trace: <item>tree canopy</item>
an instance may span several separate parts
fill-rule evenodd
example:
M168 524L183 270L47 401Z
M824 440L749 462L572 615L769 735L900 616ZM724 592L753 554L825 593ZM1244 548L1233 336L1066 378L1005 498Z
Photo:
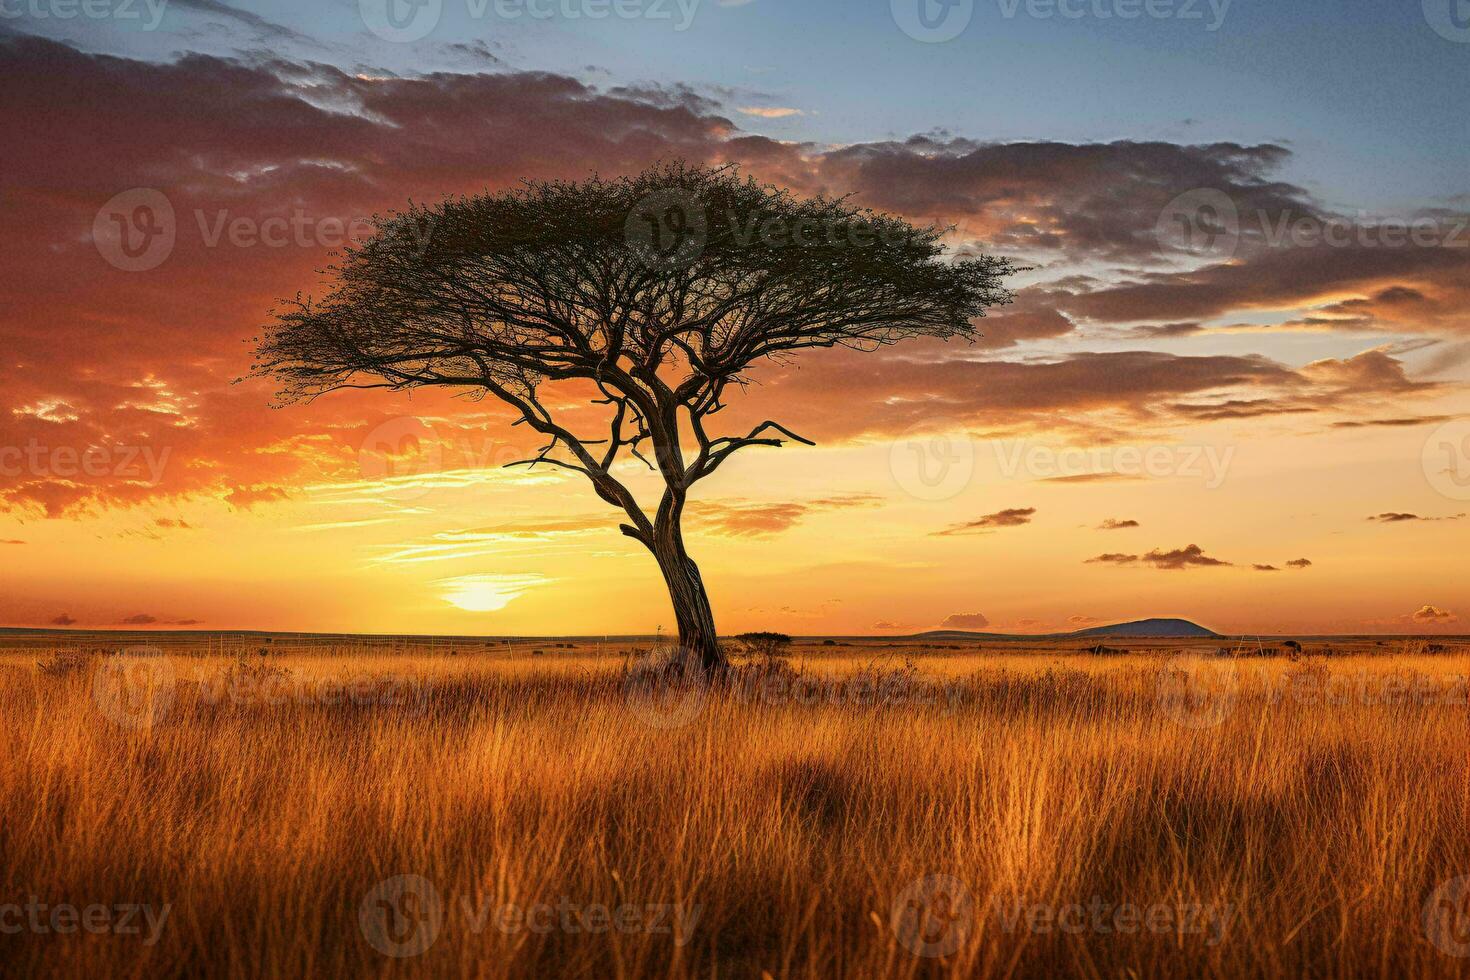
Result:
M913 337L974 338L987 308L1010 301L1002 279L1016 269L1006 260L989 256L947 257L939 228L917 228L899 218L856 207L847 198L801 198L738 173L733 167L712 168L673 162L624 178L528 182L518 189L451 199L374 219L378 234L343 254L326 296L287 301L259 340L254 372L278 379L284 403L340 389L446 387L499 398L546 441L539 454L519 463L552 465L583 473L601 497L628 515L622 531L649 546L663 565L686 563L678 524L687 491L742 448L804 441L782 422L766 420L745 433L715 435L708 424L753 364L814 348L842 347L870 351ZM574 433L549 408L541 393L549 383L573 380L593 384L607 413L605 433ZM614 470L627 457L660 471L666 488L654 517L643 511Z

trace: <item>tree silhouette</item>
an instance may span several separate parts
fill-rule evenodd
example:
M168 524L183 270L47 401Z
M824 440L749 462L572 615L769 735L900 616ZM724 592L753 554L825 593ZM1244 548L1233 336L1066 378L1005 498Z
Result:
M741 176L731 166L714 169L675 162L626 178L526 183L520 190L457 198L376 219L377 234L343 254L327 295L316 301L298 296L277 309L258 344L252 373L278 379L282 404L340 389L442 386L500 398L547 441L536 456L509 465L550 465L582 473L600 498L623 512L622 532L650 549L668 586L682 646L705 671L725 669L711 608L698 568L685 549L681 521L689 490L744 448L808 441L773 419L739 435L713 435L707 423L754 362L836 345L869 352L910 337L971 338L987 307L1010 301L1001 279L1015 269L1008 261L988 256L947 259L937 230L851 206L846 199L801 198ZM592 439L573 432L549 410L545 392L560 382L580 382L606 415L606 434ZM643 509L616 472L630 459L662 475L663 493L651 515Z

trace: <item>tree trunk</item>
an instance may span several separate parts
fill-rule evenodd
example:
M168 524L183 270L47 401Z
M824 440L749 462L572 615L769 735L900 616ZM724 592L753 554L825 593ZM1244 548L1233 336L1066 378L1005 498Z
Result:
M709 600L697 566L685 551L676 511L673 520L662 522L656 531L653 550L668 588L679 632L679 644L693 659L708 679L725 673L729 662L720 648Z

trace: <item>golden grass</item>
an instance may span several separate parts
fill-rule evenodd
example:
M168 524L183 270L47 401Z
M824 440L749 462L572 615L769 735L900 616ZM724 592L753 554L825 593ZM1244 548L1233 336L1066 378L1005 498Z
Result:
M161 700L110 700L122 657L63 663L14 654L0 658L0 712L6 759L0 770L0 902L170 906L153 945L143 935L0 933L0 969L25 976L136 977L205 972L229 976L746 977L1006 976L1011 977L1466 976L1470 962L1442 949L1461 934L1426 933L1425 907L1470 931L1470 903L1442 884L1470 872L1470 759L1464 653L1195 661L1158 646L1125 656L913 650L917 679L882 649L801 648L807 675L866 676L870 683L795 693L771 680L708 695L683 725L650 725L648 711L680 702L628 700L623 659L579 648L546 653L346 658L312 654L251 659L171 655ZM604 931L526 928L513 917L538 906L635 910ZM1099 902L1161 917L1129 934L1066 906ZM439 895L438 918L419 919L426 895L401 896L382 880L421 875ZM386 956L373 946L386 938L434 939L416 956ZM677 905L683 934L643 929L652 916L672 928ZM1035 905L1067 915L1068 930L1053 925ZM321 683L356 678L351 694Z

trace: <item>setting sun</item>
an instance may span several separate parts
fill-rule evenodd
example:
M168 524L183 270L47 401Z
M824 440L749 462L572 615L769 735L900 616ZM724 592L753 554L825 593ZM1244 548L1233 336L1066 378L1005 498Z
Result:
M491 612L500 610L528 590L550 581L540 576L509 576L477 575L445 580L440 583L444 589L443 596L446 601L463 610L474 612Z

